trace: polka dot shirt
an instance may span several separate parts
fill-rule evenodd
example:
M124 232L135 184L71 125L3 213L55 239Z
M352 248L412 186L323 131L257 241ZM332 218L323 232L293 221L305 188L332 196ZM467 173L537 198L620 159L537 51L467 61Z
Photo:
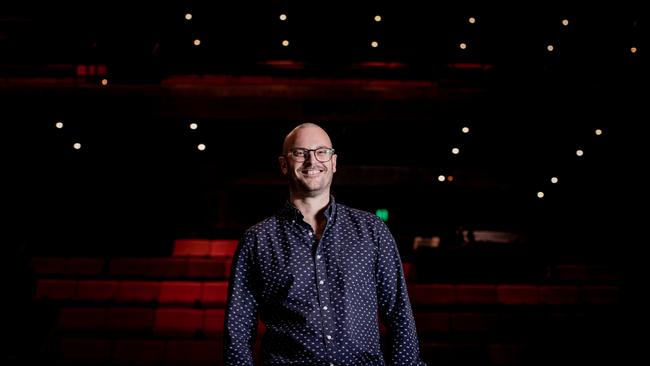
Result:
M375 215L335 203L333 197L325 212L327 222L320 241L295 207L289 203L275 215L253 226L244 233L233 261L224 330L224 354L226 365L253 365L252 349L257 331L258 316L267 328L262 340L262 362L268 365L421 365L414 320L396 244L386 225ZM380 319L387 328L388 339L382 352L379 323Z

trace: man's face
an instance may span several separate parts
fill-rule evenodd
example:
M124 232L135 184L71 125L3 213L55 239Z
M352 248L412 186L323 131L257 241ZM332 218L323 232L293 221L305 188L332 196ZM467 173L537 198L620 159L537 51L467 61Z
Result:
M331 185L333 177L333 173L336 172L336 154L331 155L331 161L320 162L316 157L317 151L303 151L303 157L297 157L292 154L292 150L297 149L304 149L315 150L321 148L331 148L331 142L327 134L321 128L315 127L306 127L297 130L290 136L285 145L284 155L280 159L280 163L282 172L289 180L290 186L293 192L309 197L317 196L324 193L329 195L329 189ZM326 160L329 156L321 154L320 160Z

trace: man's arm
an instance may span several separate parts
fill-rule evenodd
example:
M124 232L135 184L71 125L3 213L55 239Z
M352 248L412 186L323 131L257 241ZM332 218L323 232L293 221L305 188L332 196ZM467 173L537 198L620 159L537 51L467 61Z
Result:
M400 257L395 240L384 223L379 221L377 234L378 250L378 259L376 271L378 300L379 304L379 313L387 329L389 353L387 362L391 365L425 365L420 359L419 347L414 318L408 295Z
M255 269L251 249L253 240L251 235L244 235L233 259L225 316L224 331L224 359L225 365L253 365L253 350L257 329L257 312L258 304L254 291L255 287L254 278Z

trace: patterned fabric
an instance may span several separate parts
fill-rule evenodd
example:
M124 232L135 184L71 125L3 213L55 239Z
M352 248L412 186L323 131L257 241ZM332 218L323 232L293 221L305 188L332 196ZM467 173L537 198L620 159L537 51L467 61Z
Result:
M253 365L252 347L257 330L257 315L264 322L266 329L262 342L264 365L385 365L380 339L379 316L388 330L386 346L387 360L390 365L425 365L420 360L416 330L398 251L394 239L385 224L375 215L335 203L332 197L325 213L327 221L321 240L317 240L311 226L305 222L299 210L289 203L277 214L257 224L246 231L240 243L233 263L225 323L224 340L225 361L227 365Z

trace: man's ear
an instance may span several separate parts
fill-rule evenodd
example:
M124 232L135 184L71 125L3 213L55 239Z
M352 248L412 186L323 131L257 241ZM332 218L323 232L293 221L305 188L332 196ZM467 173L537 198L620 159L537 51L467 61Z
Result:
M288 163L285 157L283 156L281 156L278 158L281 170L283 175L286 175L288 172Z
M336 171L337 160L337 156L335 153L332 157L331 161L332 163L332 172L335 173Z

